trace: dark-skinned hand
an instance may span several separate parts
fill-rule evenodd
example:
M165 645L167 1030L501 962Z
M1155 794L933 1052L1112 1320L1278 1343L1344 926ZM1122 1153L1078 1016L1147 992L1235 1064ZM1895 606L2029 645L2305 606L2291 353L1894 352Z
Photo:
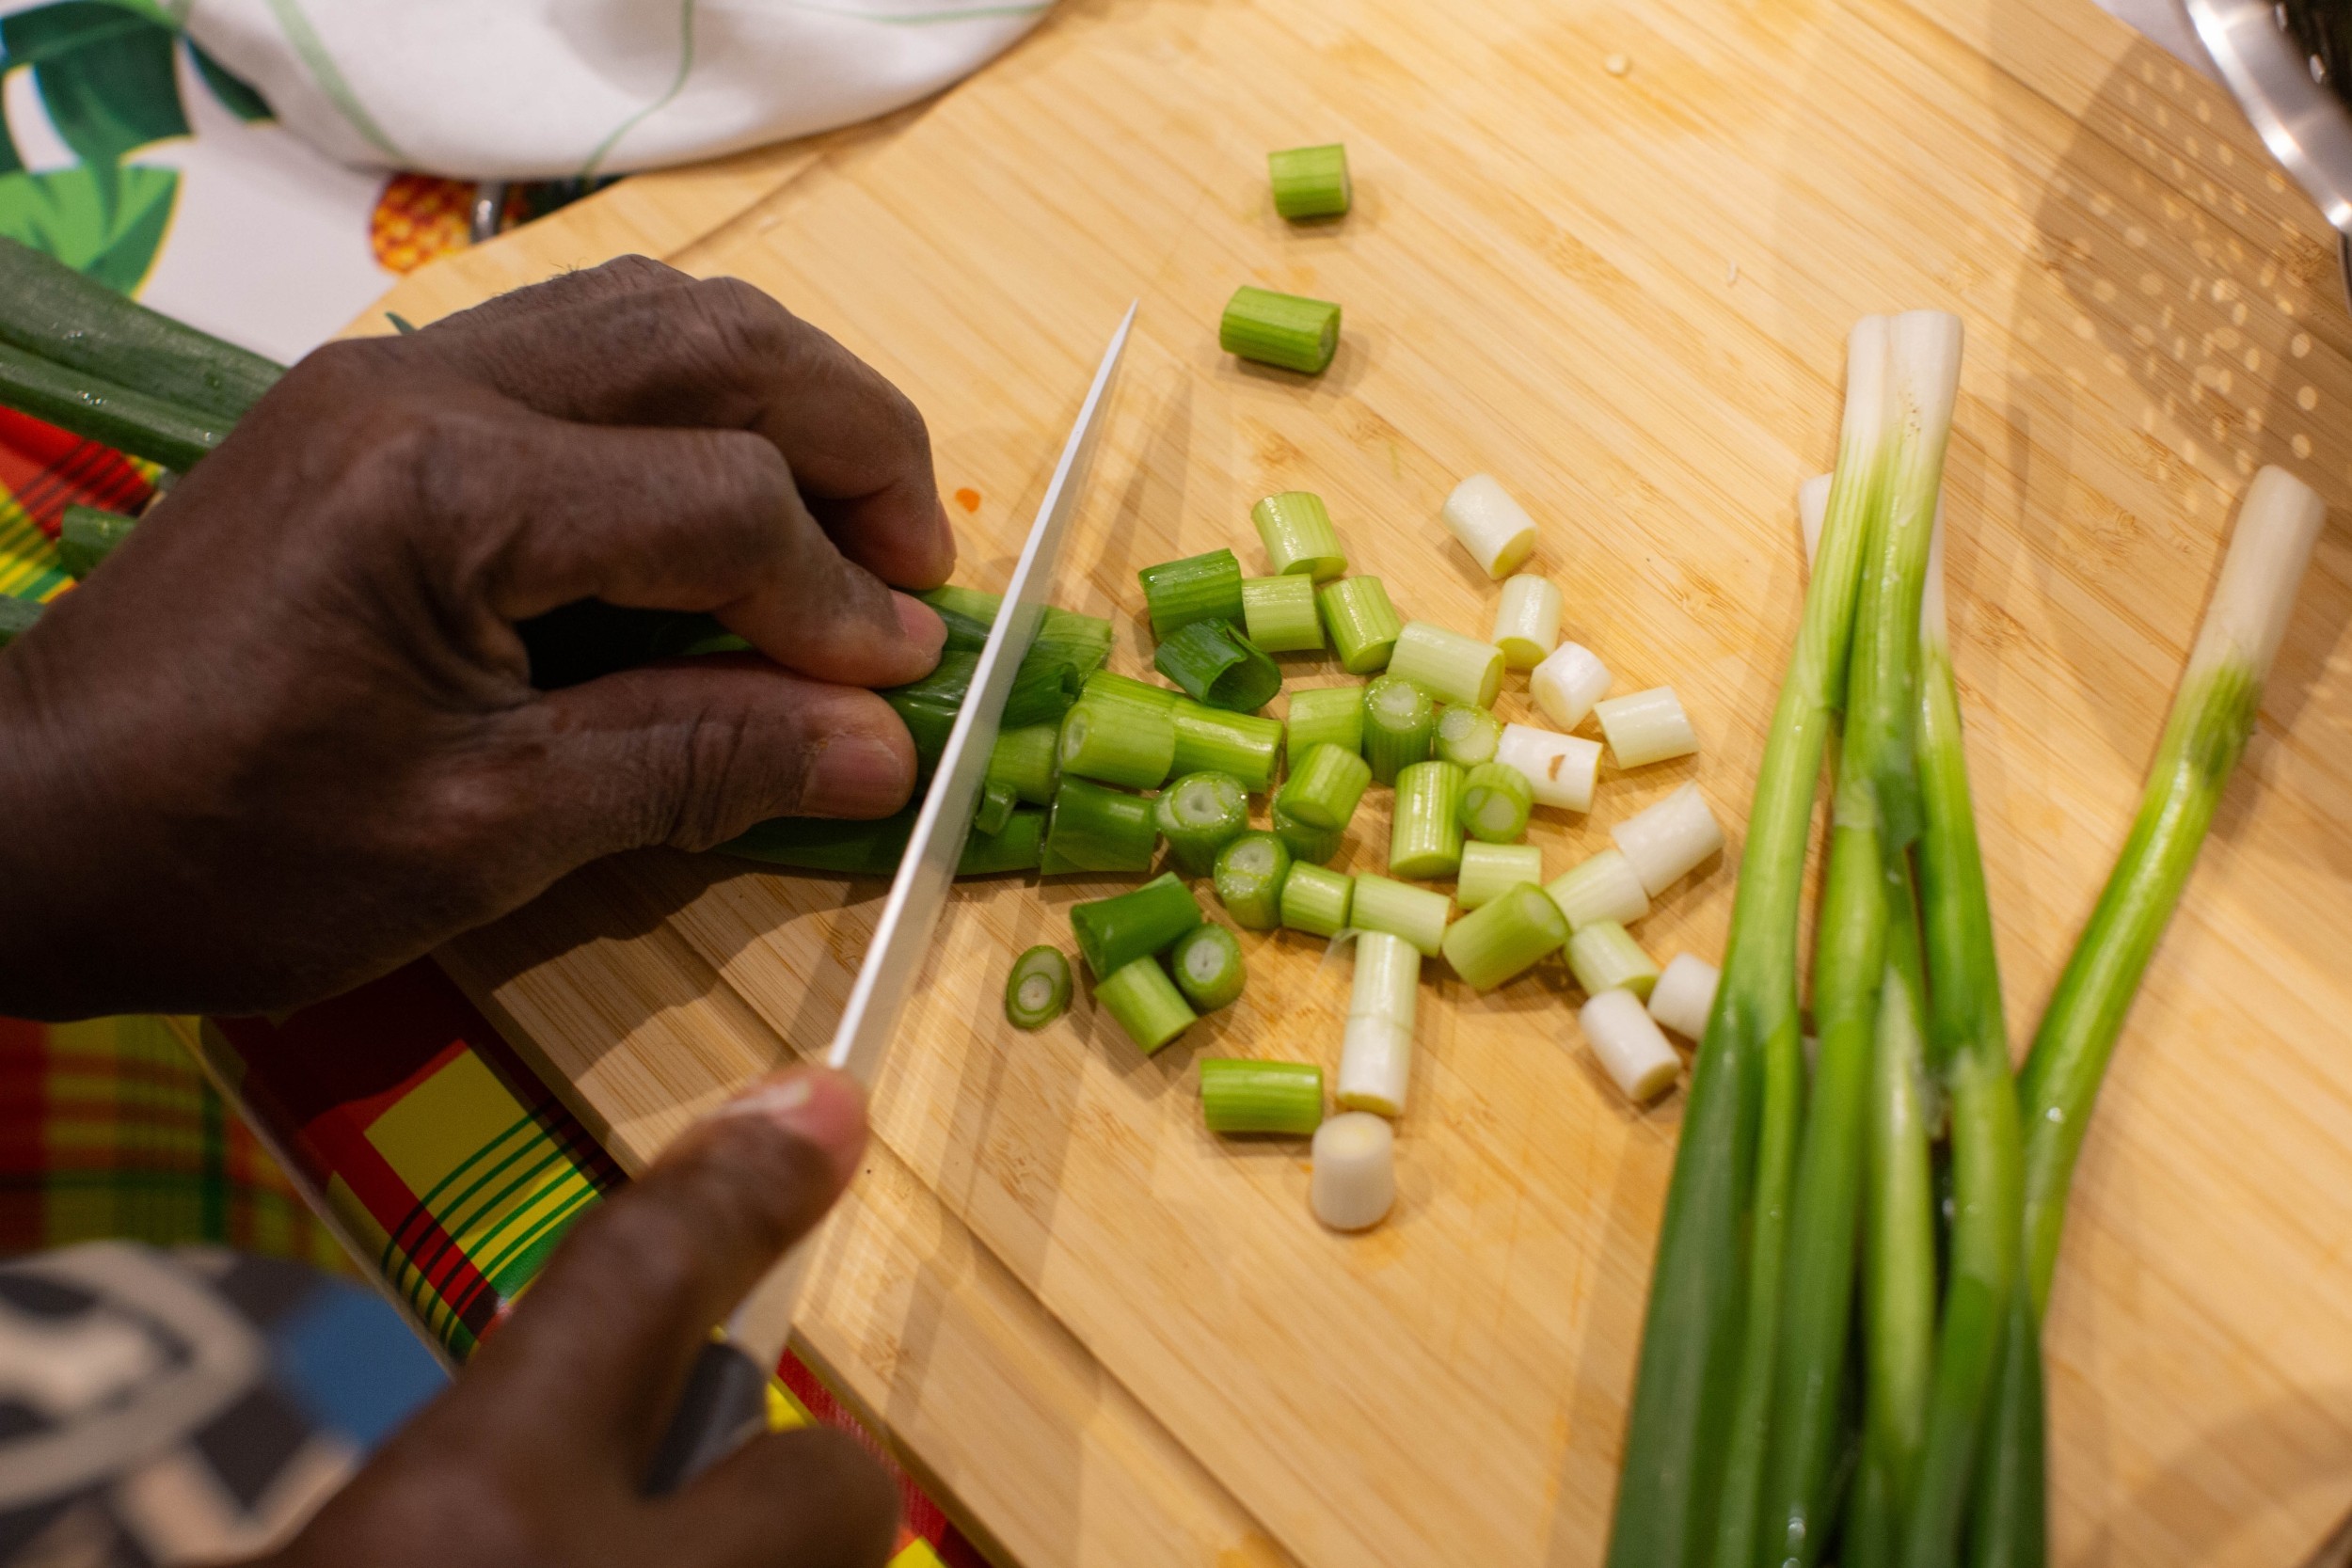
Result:
M850 1081L817 1069L767 1079L682 1136L641 1180L583 1219L455 1386L400 1431L286 1549L262 1561L276 1568L880 1568L892 1548L898 1498L887 1478L850 1438L821 1428L760 1436L668 1497L646 1498L639 1485L707 1331L836 1196L854 1170L866 1139L862 1100Z
M348 988L521 904L576 865L635 846L707 847L772 815L883 816L904 803L915 774L912 745L898 718L869 689L915 679L934 665L945 630L931 610L899 593L944 582L955 558L921 417L880 374L756 290L631 258L505 296L407 337L330 345L301 361L107 560L0 657L0 1013L56 1018L130 1010L252 1012L282 1008ZM711 612L765 655L675 661L548 692L532 688L516 623L585 597L628 607Z

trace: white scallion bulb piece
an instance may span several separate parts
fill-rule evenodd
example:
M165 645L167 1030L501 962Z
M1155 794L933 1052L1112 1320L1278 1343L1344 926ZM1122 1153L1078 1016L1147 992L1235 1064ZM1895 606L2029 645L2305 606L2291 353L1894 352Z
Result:
M1681 1060L1638 998L1626 990L1611 990L1591 997L1579 1012L1580 1022L1597 1059L1613 1083L1633 1102L1645 1103L1668 1088L1679 1074Z
M1350 1008L1344 1031L1335 1093L1336 1103L1346 1110L1371 1112L1392 1117L1403 1114L1408 1087L1422 953L1405 938L1368 929L1357 934Z
M1629 863L1652 899L1725 845L1722 830L1694 784L1688 784L1611 830L1611 836Z
M1549 578L1528 574L1511 576L1503 582L1490 641L1502 650L1508 668L1531 671L1556 649L1564 604L1561 591Z
M1530 694L1543 713L1560 731L1574 731L1610 688L1613 677L1592 652L1576 642L1562 642L1534 668L1530 677Z
M1631 863L1622 851L1613 848L1597 852L1545 888L1573 930L1602 921L1629 926L1645 917L1651 908L1647 893Z
M1697 736L1677 696L1669 685L1596 703L1594 711L1618 768L1629 768L1695 753L1698 748Z
M1311 1204L1318 1220L1335 1229L1350 1231L1371 1227L1386 1216L1394 1201L1393 1130L1388 1120L1367 1112L1344 1112L1326 1119L1315 1132L1311 1148Z
M1720 980L1720 970L1702 959L1688 953L1676 956L1659 975L1648 999L1648 1011L1661 1025L1694 1041L1703 1036Z
M1491 475L1482 473L1461 480L1443 504L1441 514L1450 530L1489 578L1500 579L1516 571L1534 550L1536 534L1534 521Z
M1597 742L1513 722L1504 726L1495 755L1496 762L1514 768L1528 778L1536 804L1580 812L1590 811L1602 747Z

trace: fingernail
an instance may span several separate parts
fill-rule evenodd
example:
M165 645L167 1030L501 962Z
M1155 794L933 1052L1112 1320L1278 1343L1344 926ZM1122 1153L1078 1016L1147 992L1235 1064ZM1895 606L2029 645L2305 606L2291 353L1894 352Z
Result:
M791 1135L818 1148L825 1154L838 1181L846 1183L856 1170L867 1138L864 1095L855 1081L828 1068L800 1067L758 1082L722 1107L721 1115L759 1116Z
M832 736L821 742L805 777L796 816L863 818L885 816L904 803L914 783L906 756L883 740L867 735L849 734Z
M923 652L925 673L935 666L946 637L946 627L941 616L929 606L904 593L894 593L895 610L903 632L909 641Z

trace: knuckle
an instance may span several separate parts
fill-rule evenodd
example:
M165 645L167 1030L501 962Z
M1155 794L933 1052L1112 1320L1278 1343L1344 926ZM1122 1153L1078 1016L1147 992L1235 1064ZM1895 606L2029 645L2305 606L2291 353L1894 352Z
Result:
M691 317L712 356L722 363L749 372L787 360L811 330L772 297L741 279L724 277L696 281L686 293Z

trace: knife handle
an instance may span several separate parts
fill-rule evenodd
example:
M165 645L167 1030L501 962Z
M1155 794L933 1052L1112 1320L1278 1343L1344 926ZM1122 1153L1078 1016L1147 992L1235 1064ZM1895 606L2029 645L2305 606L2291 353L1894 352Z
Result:
M642 1490L649 1497L673 1492L767 1429L769 1372L731 1340L715 1338L703 1346L692 1365L675 1411L652 1460Z

